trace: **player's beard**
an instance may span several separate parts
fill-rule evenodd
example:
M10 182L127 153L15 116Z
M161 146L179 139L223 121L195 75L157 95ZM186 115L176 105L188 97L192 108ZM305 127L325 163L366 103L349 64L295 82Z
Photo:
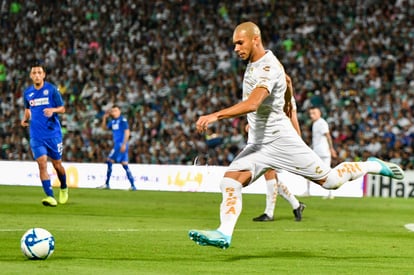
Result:
M43 80L35 80L33 81L34 85L35 88L39 88L43 86Z

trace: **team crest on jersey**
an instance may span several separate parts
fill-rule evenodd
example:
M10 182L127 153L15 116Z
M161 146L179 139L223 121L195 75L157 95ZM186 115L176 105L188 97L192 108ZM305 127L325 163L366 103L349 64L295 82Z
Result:
M47 96L49 93L49 91L45 89L43 92L43 95Z
M262 69L267 72L270 71L270 67L268 64L266 67L265 65Z
M121 127L118 126L120 126L118 121L112 121L112 130L117 130Z

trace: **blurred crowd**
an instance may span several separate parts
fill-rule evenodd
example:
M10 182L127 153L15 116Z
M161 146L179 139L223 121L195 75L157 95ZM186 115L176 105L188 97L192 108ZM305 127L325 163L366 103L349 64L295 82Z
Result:
M100 1L67 0L63 1L20 0L16 1L2 1L0 25L0 131L1 159L14 160L32 160L29 144L28 130L19 126L23 113L22 92L30 84L29 71L32 60L43 60L48 68L47 80L59 87L65 101L66 113L61 116L64 133L64 162L103 162L112 147L111 133L100 128L101 116L114 104L119 105L129 122L131 132L130 147L130 162L153 164L192 164L227 165L244 145L246 138L244 117L218 122L205 135L195 132L195 123L199 115L214 111L235 103L241 98L241 85L245 64L233 53L232 36L234 26L243 21L253 21L260 26L265 46L276 54L293 80L300 121L304 140L311 145L311 124L307 110L312 105L320 106L330 126L338 156L333 163L348 160L362 160L372 155L398 163L406 169L414 169L414 122L413 118L414 82L414 1L339 0L335 1L315 0L282 1L268 0L246 1L189 0L139 1L128 0Z

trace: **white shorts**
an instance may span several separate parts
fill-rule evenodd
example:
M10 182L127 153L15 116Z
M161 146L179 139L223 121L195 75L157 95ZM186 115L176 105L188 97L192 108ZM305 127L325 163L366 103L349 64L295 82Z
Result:
M250 183L254 182L270 168L279 171L280 169L288 171L292 173L300 175L310 180L318 180L327 176L331 169L308 145L304 142L294 129L289 120L284 120L280 122L280 129L275 135L274 141L266 144L248 144L237 156L229 166L228 171L250 171L252 175Z
M325 163L330 166L331 164L331 156L320 156L321 160Z

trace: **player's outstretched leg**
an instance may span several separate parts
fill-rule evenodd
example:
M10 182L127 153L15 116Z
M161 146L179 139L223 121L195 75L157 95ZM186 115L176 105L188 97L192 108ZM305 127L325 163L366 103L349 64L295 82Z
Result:
M202 246L212 246L217 247L222 249L226 249L230 246L231 240L231 236L227 236L225 235L221 232L217 230L190 230L188 234L189 234L190 239Z
M366 160L368 161L360 162L345 162L341 163L334 168L330 171L325 182L322 186L326 189L337 189L343 184L349 181L354 180L368 173L371 174L375 174L384 176L400 180L404 178L404 171L396 164L384 161L374 157L371 157Z
M369 157L366 161L376 162L380 164L381 166L381 170L377 173L373 173L389 177L396 179L401 180L404 178L404 171L396 164L389 162L384 161L374 157Z

